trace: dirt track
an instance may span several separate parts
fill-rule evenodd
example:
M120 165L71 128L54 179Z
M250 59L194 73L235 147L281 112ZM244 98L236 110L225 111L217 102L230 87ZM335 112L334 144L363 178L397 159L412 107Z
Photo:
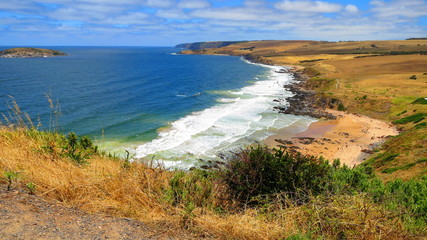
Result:
M61 203L48 202L37 196L28 194L25 190L18 190L6 191L6 186L0 183L0 239L104 239L175 239L152 230L143 223L132 219L118 218L96 214L89 214L76 209L64 207ZM176 239L182 239L180 236Z

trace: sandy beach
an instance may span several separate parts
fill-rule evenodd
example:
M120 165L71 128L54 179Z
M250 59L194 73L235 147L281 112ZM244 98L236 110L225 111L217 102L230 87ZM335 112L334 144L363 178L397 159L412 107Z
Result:
M285 130L266 139L264 143L271 147L276 147L283 146L302 153L318 156L322 156L327 159L331 160L339 158L343 164L351 167L360 163L377 147L389 136L393 136L398 134L397 129L387 123L364 116L353 114L332 110L325 110L338 118L335 120L320 120L311 124L305 131L294 134L290 134Z

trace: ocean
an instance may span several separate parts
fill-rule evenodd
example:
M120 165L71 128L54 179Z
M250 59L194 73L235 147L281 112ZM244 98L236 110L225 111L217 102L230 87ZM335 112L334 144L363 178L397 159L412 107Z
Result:
M296 132L305 129L313 120L313 118L276 113L273 108L277 106L286 106L285 98L292 95L282 87L293 80L290 74L275 72L281 68L250 63L239 57L227 56L183 55L176 54L180 49L165 47L43 47L67 52L70 56L50 58L0 58L0 112L7 115L11 95L23 110L28 113L36 126L43 130L56 130L66 133L71 132L92 137L102 149L122 155L127 149L135 160L154 160L168 167L188 168L203 165L206 161L218 159L220 155L241 149L252 143L260 142L280 129L291 126ZM56 107L52 109L46 95L48 95Z

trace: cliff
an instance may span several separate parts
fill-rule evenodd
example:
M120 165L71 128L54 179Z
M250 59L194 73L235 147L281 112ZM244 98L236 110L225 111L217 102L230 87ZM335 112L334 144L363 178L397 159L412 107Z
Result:
M244 41L214 41L210 42L203 42L187 43L179 44L174 47L179 48L181 48L193 50L197 50L209 48L217 48L224 47L229 45L238 43L242 43Z
M7 58L18 58L39 57L47 57L62 56L66 56L67 54L63 52L49 49L33 48L11 48L1 51L0 52L0 57Z

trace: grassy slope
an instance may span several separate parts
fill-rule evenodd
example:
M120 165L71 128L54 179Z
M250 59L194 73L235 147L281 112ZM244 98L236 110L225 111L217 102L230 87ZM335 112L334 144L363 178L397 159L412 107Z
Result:
M306 72L319 76L312 78L307 85L325 97L339 99L348 111L391 122L418 113L427 113L427 104L410 104L417 99L427 97L427 55L414 54L414 52L426 53L427 49L427 40L403 40L401 41L324 42L308 41L257 41L231 45L223 48L192 52L187 53L245 55L251 54L252 58L264 63L280 65L298 65L310 70ZM422 160L427 158L427 129L422 124L426 122L425 119L416 123L398 124L397 126L403 131L401 135L391 139L384 145L380 151L367 162L372 164L383 179L390 180L399 177L405 179L422 176L427 173L427 163ZM392 159L387 161L382 158L389 155L398 155ZM240 50L240 48L256 47L252 50ZM392 52L403 55L389 55ZM417 79L412 79L414 74ZM322 84L316 83L323 80Z
M214 175L208 172L198 171L187 173L165 171L161 169L148 167L144 164L132 163L104 156L99 153L93 153L85 159L85 163L77 163L67 152L69 148L66 138L59 134L19 128L12 129L1 127L0 132L0 170L4 176L0 176L0 183L7 184L8 173L14 173L11 183L12 189L28 187L31 182L33 189L37 195L62 202L68 206L77 207L89 212L100 212L110 215L139 219L162 230L167 235L193 236L194 239L208 238L235 239L287 239L292 236L297 236L289 239L335 239L345 237L363 239L419 239L425 231L422 223L413 222L413 213L408 213L401 205L393 202L387 203L389 196L401 196L392 193L397 189L401 188L419 193L415 184L410 188L398 182L386 189L373 181L372 189L378 189L380 196L385 196L386 203L379 203L376 194L355 191L351 194L327 194L307 197L309 201L303 204L286 198L285 195L271 195L271 199L256 207L237 206L228 196L226 186ZM350 183L363 187L365 179L358 171L352 172L348 169L342 169L340 176L350 182L338 184L339 188L350 191ZM410 221L400 217L409 216ZM176 233L187 232L182 235ZM349 175L343 175L347 171Z

